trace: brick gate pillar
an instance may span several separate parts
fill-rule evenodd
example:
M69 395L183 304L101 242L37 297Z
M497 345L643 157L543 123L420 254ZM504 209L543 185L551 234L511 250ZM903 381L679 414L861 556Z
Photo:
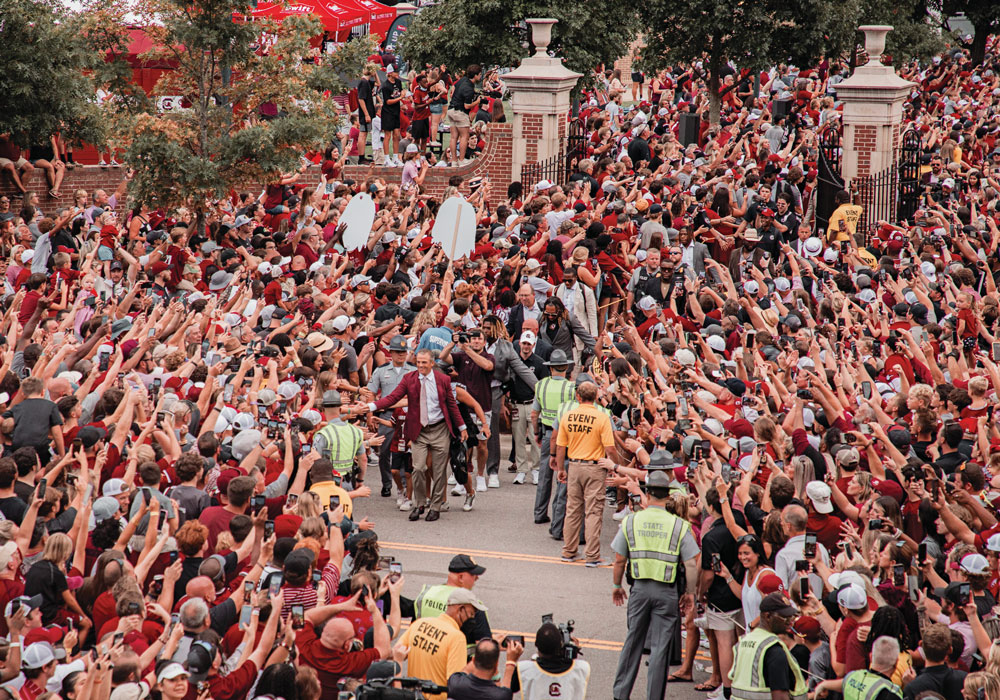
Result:
M868 63L855 69L853 75L835 86L837 99L843 102L843 137L842 176L846 184L857 178L878 174L895 164L895 152L900 144L903 102L915 84L899 77L891 66L883 66L880 59L885 47L885 35L892 30L891 26L870 25L858 27L865 33L866 50L869 56Z
M566 134L571 92L581 75L566 68L560 58L549 56L546 51L551 39L551 30L557 19L526 18L537 53L523 60L518 68L503 76L504 82L512 93L513 133L511 181L521 181L521 166L545 160L559 153Z

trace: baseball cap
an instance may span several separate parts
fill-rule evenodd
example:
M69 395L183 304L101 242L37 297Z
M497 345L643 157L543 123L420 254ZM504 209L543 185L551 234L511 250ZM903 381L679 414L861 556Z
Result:
M785 589L781 579L777 574L772 573L761 576L757 585L759 591L766 595L776 592L785 593Z
M174 679L182 676L186 676L187 672L180 663L173 662L165 665L157 675L157 682Z
M830 575L828 581L831 587L835 591L847 585L853 584L865 588L865 583L863 577L857 572L849 570L835 573Z
M792 626L793 631L798 635L805 637L819 634L821 627L818 621L814 617L803 615L796 619Z
M214 661L217 651L214 645L208 642L202 640L198 640L192 643L188 653L186 666L190 680L197 682L205 679Z
M446 316L445 321L452 324L457 324L461 322L462 317L455 312L451 312Z
M864 587L852 582L837 592L837 601L839 605L849 610L862 610L867 608L867 594Z
M989 565L987 560L983 555L976 553L971 553L962 558L960 565L961 570L968 574L975 575L982 575L989 572Z
M451 592L446 605L471 605L482 612L487 610L486 606L469 590L464 588L457 588Z
M531 345L535 345L537 341L536 335L531 331L523 331L520 337L519 342L524 343L530 343Z
M782 592L772 592L765 596L761 602L759 609L761 613L773 613L788 617L794 616L798 615L798 611L785 596Z
M112 692L109 700L142 700L149 697L150 693L148 685L144 682L131 682L125 683L115 688Z
M100 523L114 516L119 510L120 504L116 498L108 496L102 496L94 501L90 515L89 528L94 529Z
M449 573L469 573L480 577L486 570L484 566L477 564L471 556L464 554L459 554L452 558L448 568Z
M51 644L47 642L37 642L27 646L22 657L22 668L30 670L33 669L39 669L56 660L55 651Z
M995 533L989 537L986 543L986 550L994 552L1000 552L1000 533Z
M831 490L823 481L812 481L807 484L806 493L818 513L828 514L832 512L833 508L831 501Z
M696 359L694 353L690 350L686 348L680 348L675 352L674 359L680 364L684 366L694 366Z
M128 490L126 483L123 479L117 478L111 478L102 486L102 496L116 496L127 492Z

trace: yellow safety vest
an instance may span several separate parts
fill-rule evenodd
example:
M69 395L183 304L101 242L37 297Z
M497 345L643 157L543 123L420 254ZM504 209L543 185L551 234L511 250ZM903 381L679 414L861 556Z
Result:
M777 635L758 626L742 637L735 646L735 657L730 674L732 685L731 700L771 700L771 689L764 684L764 653L775 644L779 644L785 653L795 679L795 685L790 694L792 700L806 700L808 693L808 687L798 664L786 646Z
M414 602L414 619L425 617L437 617L445 613L448 599L456 587L444 584L429 586L425 585Z
M670 583L675 583L680 556L680 549L683 538L690 529L688 522L661 508L654 507L630 514L623 521L622 526L629 552L628 553L630 572L633 579L644 579Z
M575 383L561 377L545 377L536 384L535 391L535 398L540 407L540 420L543 426L552 427L559 409L565 403L574 399L575 393Z
M889 690L897 697L902 698L902 690L888 679L880 674L867 670L857 670L849 673L844 677L842 691L845 700L872 700L884 690Z
M351 471L355 463L355 459L363 440L363 434L357 427L347 424L338 424L328 423L317 432L325 439L326 447L323 456L330 460L335 471L343 477Z

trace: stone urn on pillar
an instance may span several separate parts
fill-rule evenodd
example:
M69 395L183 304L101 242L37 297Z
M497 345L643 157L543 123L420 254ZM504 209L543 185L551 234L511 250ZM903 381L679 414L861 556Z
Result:
M549 56L547 50L551 40L553 26L559 21L551 18L527 18L526 22L529 26L532 44L536 47L534 55L525 58L517 68L501 78L512 93L513 129L512 181L520 181L522 165L543 161L559 154L566 134L571 92L582 75L565 68L561 58Z
M856 179L877 175L894 165L896 150L900 143L903 104L907 95L916 85L899 77L893 68L882 64L881 57L885 50L886 36L893 27L882 25L866 25L858 28L865 34L865 47L870 60L864 65L856 68L853 75L835 86L837 99L843 103L843 139L842 178L848 185Z

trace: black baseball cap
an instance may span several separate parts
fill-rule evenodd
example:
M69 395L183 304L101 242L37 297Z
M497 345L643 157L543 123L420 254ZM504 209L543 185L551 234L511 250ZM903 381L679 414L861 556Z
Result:
M471 556L463 554L454 556L449 565L448 570L451 573L469 573L476 576L482 575L486 570L484 567L476 563Z

